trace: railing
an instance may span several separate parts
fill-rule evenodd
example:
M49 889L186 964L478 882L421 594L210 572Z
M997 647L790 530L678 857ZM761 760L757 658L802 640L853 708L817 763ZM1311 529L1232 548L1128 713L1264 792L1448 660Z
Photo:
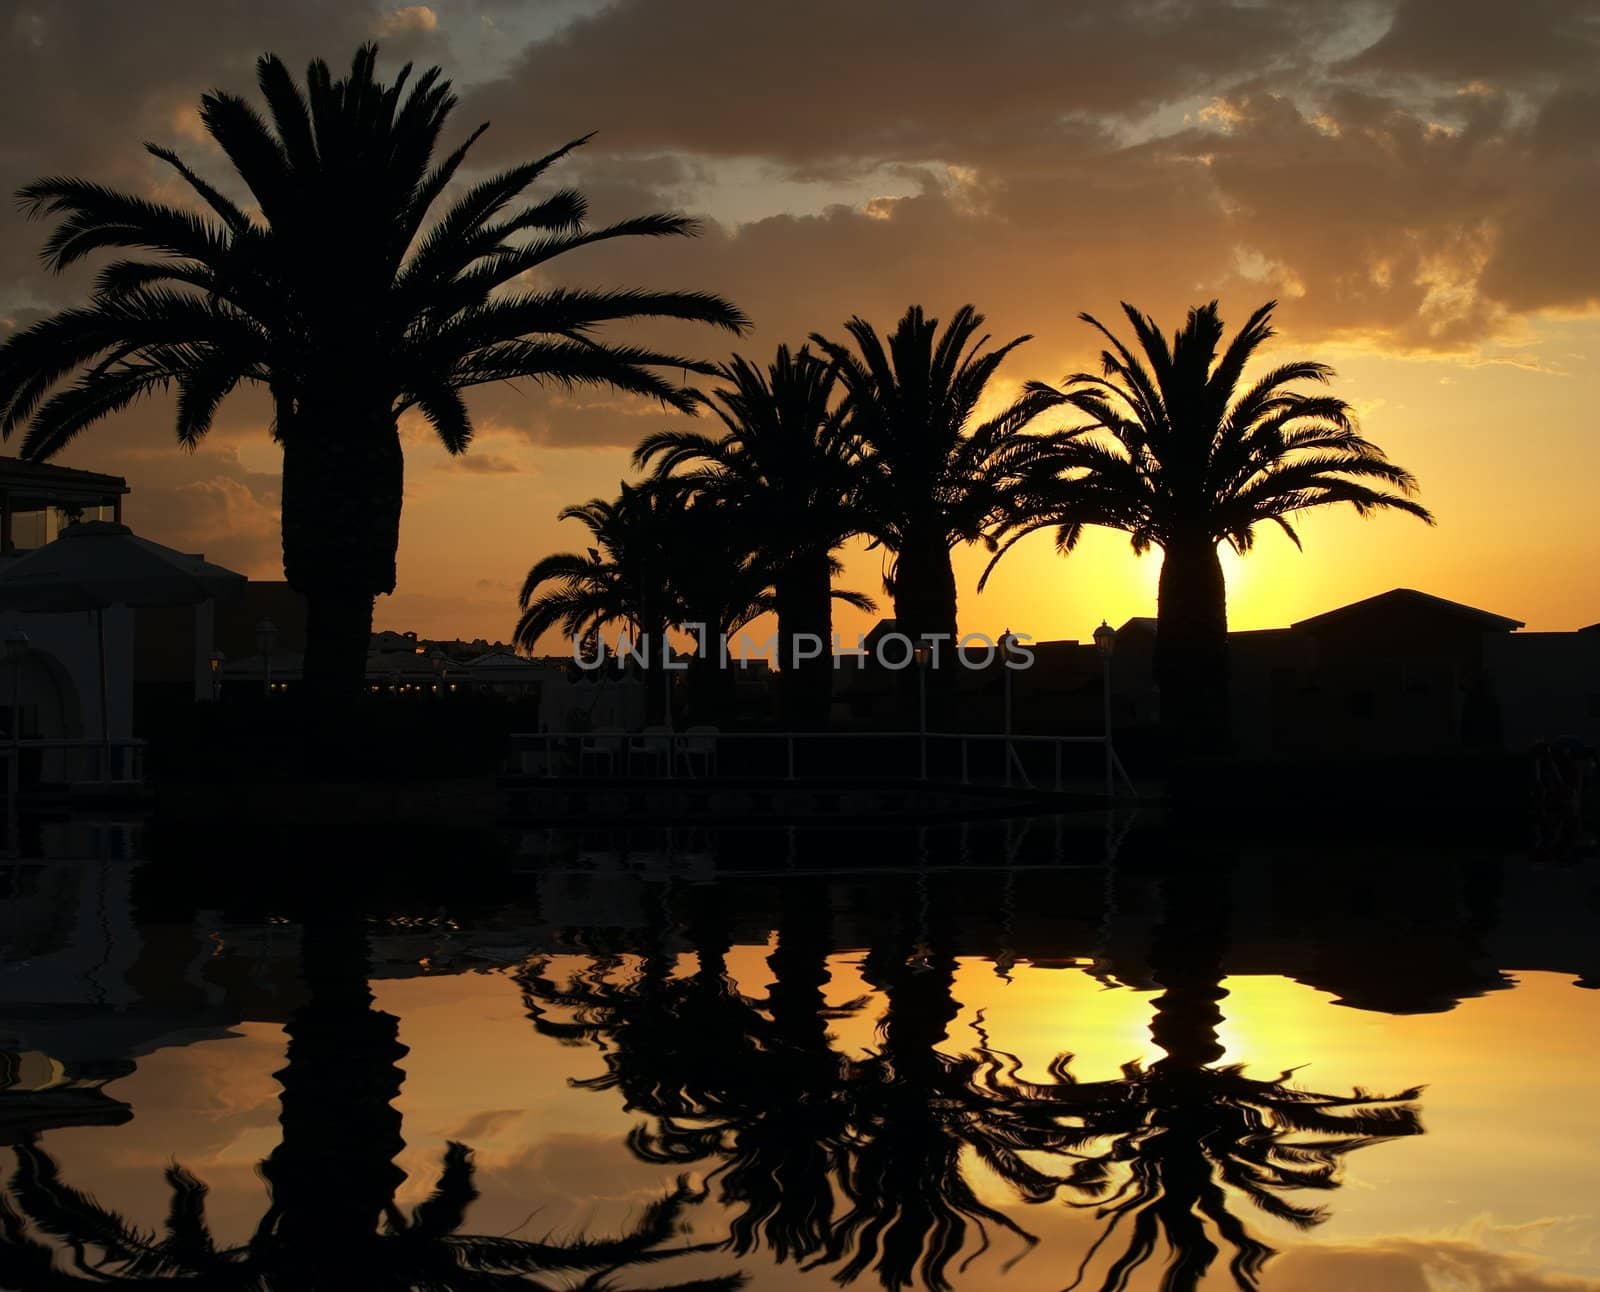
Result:
M1064 751L1080 748L1103 749L1105 755L1095 778L1104 780L1106 797L1139 796L1112 743L1104 736L1007 735L994 733L792 731L769 732L623 732L604 730L584 733L518 733L511 737L518 772L549 778L563 773L637 776L640 768L657 777L699 779L716 775L727 746L737 746L743 770L762 771L792 781L816 769L804 766L803 754L821 745L839 752L887 744L916 747L916 779L966 785L1003 783L1007 787L1038 788L1041 780L1060 793L1065 786ZM975 760L999 766L993 778L974 776L975 751L995 751L999 758ZM764 767L758 756L762 745L769 756ZM930 765L938 766L943 775L930 775ZM885 765L879 760L872 769L882 773ZM770 757L781 746L780 758ZM829 770L840 770L836 760Z
M59 753L63 755L63 775L46 777L50 783L124 785L143 783L146 740L134 738L118 738L107 741L93 738L27 738L0 742L0 756L6 763L6 784L8 796L14 799L18 788L21 755L26 752ZM88 751L88 757L80 759L73 756Z

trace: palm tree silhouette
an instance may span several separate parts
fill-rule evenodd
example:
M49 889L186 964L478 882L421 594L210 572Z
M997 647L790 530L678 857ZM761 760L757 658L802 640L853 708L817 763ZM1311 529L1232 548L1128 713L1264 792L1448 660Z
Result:
M1420 1087L1385 1096L1357 1089L1348 1095L1321 1094L1290 1085L1293 1068L1268 1081L1247 1076L1242 1065L1218 1065L1225 1052L1219 1041L1228 919L1225 880L1204 865L1192 864L1162 877L1164 917L1153 938L1149 963L1162 992L1149 1030L1164 1056L1152 1064L1128 1063L1119 1079L1078 1083L1069 1072L1070 1053L1056 1057L1045 1083L1022 1080L1015 1056L985 1049L973 1074L976 1085L1010 1101L1015 1114L1043 1136L1037 1148L1066 1156L1065 1187L1108 1223L1085 1254L1069 1290L1081 1287L1098 1252L1130 1221L1124 1248L1103 1273L1100 1292L1121 1292L1164 1240L1168 1251L1161 1292L1193 1292L1220 1253L1206 1226L1233 1249L1229 1268L1239 1289L1252 1290L1274 1249L1249 1231L1234 1209L1229 1189L1265 1213L1303 1229L1325 1220L1325 1209L1294 1204L1281 1195L1292 1190L1328 1191L1338 1187L1341 1161L1352 1150L1423 1131L1415 1101Z
M504 289L571 250L612 238L685 235L695 224L677 215L647 215L588 230L583 197L570 189L524 204L523 192L583 139L473 184L429 222L485 125L435 164L433 155L456 99L437 67L411 81L409 64L388 85L377 78L375 46L358 51L346 78L335 81L325 62L312 62L302 87L278 58L264 55L256 69L270 124L245 99L216 90L201 98L200 118L258 209L259 217L195 173L173 152L149 146L192 190L203 210L159 204L82 179L46 177L20 190L29 212L59 217L42 255L57 271L105 248L134 248L156 256L107 264L87 305L52 315L15 335L0 350L0 428L7 437L24 424L23 457L47 459L83 429L153 391L176 385L178 441L192 447L205 435L221 402L239 385L258 384L273 397L273 435L283 450L282 527L286 578L309 602L305 681L326 692L357 693L364 674L374 597L393 591L404 468L397 418L418 409L452 454L466 451L474 431L463 390L498 381L601 385L692 413L696 401L659 370L709 372L708 365L679 356L602 340L597 328L628 319L680 318L742 331L745 318L728 302L707 293Z
M521 614L512 639L518 647L532 651L543 634L558 627L576 641L594 642L608 625L626 624L654 667L658 666L669 627L693 624L704 637L690 669L691 688L702 711L717 709L720 684L732 682L732 674L719 667L718 635L729 638L756 617L773 609L770 572L751 551L737 521L715 497L693 495L687 481L660 477L637 485L621 484L616 500L597 499L563 509L558 518L579 520L594 541L585 554L559 553L544 557L529 570L520 595Z
M1017 435L1020 426L1043 405L1038 395L1027 394L984 423L972 425L977 408L1002 362L1027 336L987 350L988 336L979 334L985 318L968 305L960 308L940 335L937 319L927 318L919 305L910 307L885 342L868 322L854 316L845 326L856 349L814 333L811 338L836 366L845 394L846 432L861 443L863 529L892 556L883 584L892 597L897 630L913 639L936 634L955 641L957 596L950 554L954 545L979 541L997 514L1003 484L1035 446L1034 437Z
M205 1289L378 1289L548 1289L544 1274L589 1273L582 1286L599 1290L621 1269L708 1247L668 1243L681 1230L684 1209L700 1196L684 1184L649 1206L630 1230L618 1237L536 1241L459 1233L476 1193L470 1149L451 1142L434 1192L407 1217L393 1203L403 1174L392 1160L402 1147L399 1112L391 1105L403 1079L395 1017L372 1009L364 925L348 912L321 915L306 924L302 958L309 998L289 1022L288 1065L277 1075L282 1085L282 1141L260 1168L272 1192L270 1206L247 1243L220 1245L205 1222L205 1184L176 1164L165 1173L172 1199L163 1233L146 1232L62 1180L53 1158L33 1141L17 1147L17 1167L0 1199L0 1283L45 1292L119 1284L144 1288L177 1284ZM660 1292L730 1292L744 1282L738 1275L691 1280ZM58 1269L55 1250L51 1238L70 1254L70 1269Z
M560 553L544 557L529 570L518 599L522 612L512 638L517 647L532 651L543 634L558 627L574 640L592 637L611 625L626 625L638 640L658 642L672 616L660 574L667 564L677 503L671 492L653 483L630 485L623 482L615 499L596 498L564 508L557 519L580 521L593 541L584 554Z
M736 674L723 664L722 653L733 645L738 632L758 617L775 609L771 569L753 549L734 507L710 495L692 495L674 480L659 483L682 502L671 523L664 578L673 606L673 622L696 638L687 672L689 714L697 720L722 721L732 714Z
M1363 516L1383 508L1404 511L1432 524L1431 514L1412 498L1417 482L1358 432L1351 407L1335 396L1294 391L1295 382L1327 383L1334 373L1325 364L1295 360L1272 368L1247 387L1241 387L1245 367L1274 332L1269 323L1276 301L1260 306L1219 355L1224 329L1215 302L1192 310L1169 344L1152 319L1124 303L1138 352L1091 315L1080 316L1106 338L1101 375L1074 373L1061 389L1030 382L1027 395L1038 409L1069 407L1088 421L1058 433L1021 467L1004 519L991 536L1000 545L981 582L1019 538L1042 528L1055 528L1057 550L1070 553L1089 524L1128 532L1136 552L1161 547L1156 663L1163 724L1175 749L1194 752L1227 742L1227 597L1217 546L1225 541L1241 554L1251 549L1258 524L1275 523L1299 547L1291 516L1313 508L1347 503Z
M722 385L701 399L726 427L720 438L687 429L671 429L646 437L635 451L634 462L689 481L693 488L731 509L754 552L773 573L784 717L791 727L823 726L830 704L832 671L827 653L802 661L795 648L797 636L808 635L830 642L834 598L871 612L875 603L861 594L832 590L832 579L840 570L833 552L862 527L856 496L859 451L856 438L844 429L843 409L834 400L834 369L805 346L795 353L784 344L765 370L738 354L716 371Z

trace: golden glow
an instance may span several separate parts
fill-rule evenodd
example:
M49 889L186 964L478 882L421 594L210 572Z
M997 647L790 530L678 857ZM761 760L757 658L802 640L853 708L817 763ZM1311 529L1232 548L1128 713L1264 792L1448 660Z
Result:
M1221 1033L1228 1056L1264 1079L1296 1066L1295 1083L1332 1094L1359 1086L1389 1094L1420 1083L1426 1134L1351 1154L1344 1187L1326 1198L1332 1218L1308 1236L1254 1213L1246 1219L1283 1254L1267 1268L1265 1292L1329 1292L1348 1286L1590 1292L1600 1287L1600 1231L1581 1200L1592 1195L1593 1163L1576 1147L1600 1142L1600 1106L1589 1094L1600 1045L1600 998L1555 975L1536 974L1516 986L1429 1016L1391 1016L1334 1006L1325 994L1279 977L1228 978ZM627 1151L622 1137L641 1117L623 1110L619 1091L588 1091L569 1083L605 1072L605 1052L591 1045L564 1046L534 1033L515 982L496 972L376 980L376 1006L399 1016L405 1079L397 1105L404 1114L403 1205L414 1205L430 1191L447 1140L474 1145L482 1198L470 1214L470 1233L536 1233L616 1226L669 1184L674 1168L641 1162ZM167 1202L159 1174L176 1157L211 1186L207 1204L218 1237L241 1242L259 1218L266 1194L252 1166L277 1143L277 1085L285 1037L275 1024L247 1024L215 1039L154 1049L111 1093L133 1104L137 1116L123 1127L52 1130L43 1139L67 1178L147 1227L159 1228ZM953 991L961 1006L941 1049L958 1053L983 1043L1019 1055L1030 1078L1058 1051L1073 1050L1072 1074L1084 1080L1112 1079L1128 1060L1158 1058L1147 1031L1156 993L1102 985L1082 967L1043 968L1019 961L1003 979L989 960L962 961ZM971 1163L980 1193L1042 1240L1002 1282L1023 1292L1059 1292L1062 1272L1099 1232L1091 1213L1052 1206L1021 1207ZM873 996L866 1011L832 1025L840 1053L857 1058L873 1049L882 998ZM739 1262L762 1289L829 1287L826 1273L802 1277L757 1253ZM727 964L742 992L760 1000L771 976L760 945L734 947ZM859 976L859 951L832 956L828 1001L837 1006L870 990ZM966 1287L1000 1286L1000 1263L1027 1250L1012 1238L996 1235L995 1249L973 1266ZM696 1236L710 1236L726 1220L713 1201L693 1213ZM727 1272L715 1257L673 1267L675 1274ZM583 961L569 957L553 966L558 977ZM1224 1272L1204 1287L1230 1288Z

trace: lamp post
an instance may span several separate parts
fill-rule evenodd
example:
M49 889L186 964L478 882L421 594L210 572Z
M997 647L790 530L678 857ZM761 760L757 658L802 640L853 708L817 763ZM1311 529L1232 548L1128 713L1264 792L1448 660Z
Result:
M1005 783L1008 788L1012 785L1012 763L1014 755L1012 741L1012 684L1010 663L1013 657L1016 639L1008 627L1002 634L998 642L1003 680L1003 708Z
M1111 677L1111 660L1115 650L1116 632L1104 621L1093 633L1094 644L1102 662L1104 772L1106 796L1109 802L1114 797L1114 758L1112 742Z
M927 780L927 672L932 656L932 649L925 638L918 640L913 649L913 657L916 663L918 674L919 716L919 752L920 780Z
M256 626L255 632L257 649L263 660L263 697L270 695L271 683L271 658L275 646L277 629L274 623L269 618L263 618Z
M213 651L209 657L212 697L213 702L220 701L221 675L220 670L227 657L221 652Z
M20 785L20 681L23 661L30 648L30 638L20 630L13 630L6 635L4 646L5 658L12 677L10 731L12 748L7 763L7 846L10 851L16 852L18 809L17 801Z

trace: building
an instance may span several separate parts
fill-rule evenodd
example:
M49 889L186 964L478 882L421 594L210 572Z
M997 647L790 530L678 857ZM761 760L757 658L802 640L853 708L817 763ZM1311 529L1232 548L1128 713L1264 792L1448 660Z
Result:
M73 741L106 730L114 741L130 735L133 613L122 606L104 611L104 687L101 674L102 651L94 615L83 613L35 614L0 613L0 634L10 642L0 672L0 730L27 740ZM77 520L121 520L121 500L129 491L125 480L119 477L0 456L0 563L53 541L63 527ZM65 775L60 754L46 756L34 748L21 756L23 781Z
M1236 752L1248 756L1426 755L1466 750L1525 749L1539 741L1569 738L1600 747L1600 625L1566 633L1527 633L1518 619L1411 589L1398 588L1277 628L1229 633L1231 734ZM1018 734L1098 735L1104 725L1105 664L1091 641L1029 641L1033 665L1010 676L1011 723ZM1155 674L1156 619L1137 616L1118 627L1109 672L1112 721L1120 747L1135 748L1160 724L1160 693ZM917 714L894 684L898 674L873 664L872 643L893 628L893 620L883 620L869 637L867 657L845 656L836 687L836 718L879 726L914 723ZM955 683L960 703L948 706L938 726L945 730L998 731L1003 728L1006 687L998 660L959 670Z
M54 540L64 526L82 520L121 521L121 501L130 492L124 478L7 457L0 457L0 556L35 548Z

